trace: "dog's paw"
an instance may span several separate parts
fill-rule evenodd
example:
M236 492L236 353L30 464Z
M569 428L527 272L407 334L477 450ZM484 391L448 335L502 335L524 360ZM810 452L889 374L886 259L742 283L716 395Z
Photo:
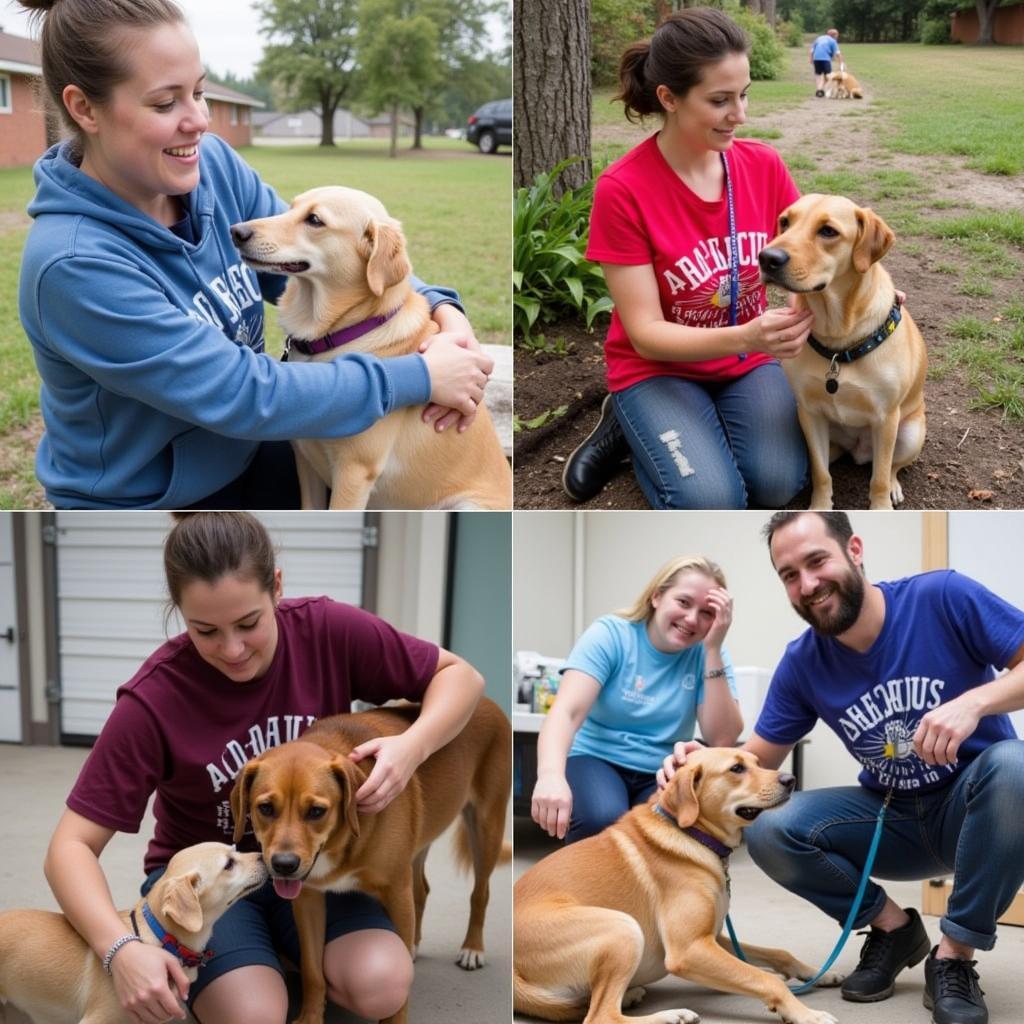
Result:
M816 987L835 987L841 985L846 978L845 974L835 971L829 971L820 978L816 983Z
M699 1024L700 1018L699 1014L689 1009L675 1009L656 1014L643 1020L648 1020L653 1024Z
M411 961L415 962L418 956L418 945L413 945L410 951Z
M646 994L646 988L638 986L633 988L628 989L623 996L622 1003L622 1008L627 1009L636 1005L642 1001Z
M477 969L483 967L486 963L484 952L467 948L463 948L459 953L456 962L461 968L468 971Z
M798 1016L784 1016L783 1019L787 1024L839 1024L838 1019L826 1011L818 1011L802 1006L801 1007L803 1012Z

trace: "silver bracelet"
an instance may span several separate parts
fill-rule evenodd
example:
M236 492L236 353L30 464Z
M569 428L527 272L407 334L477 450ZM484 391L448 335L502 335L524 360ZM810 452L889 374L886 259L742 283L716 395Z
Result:
M722 668L712 669L707 671L705 677L707 679L712 679L724 677L728 674L724 667Z
M104 969L108 976L112 976L112 960L116 953L125 945L131 942L142 941L139 935L132 933L123 936L116 940L103 958L102 963Z

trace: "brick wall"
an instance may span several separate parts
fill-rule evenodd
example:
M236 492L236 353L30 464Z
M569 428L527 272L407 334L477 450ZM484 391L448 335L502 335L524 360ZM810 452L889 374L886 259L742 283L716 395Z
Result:
M46 148L45 119L33 86L34 79L29 76L14 73L0 72L8 78L12 112L0 114L0 167L25 166L33 164Z
M251 107L231 104L221 101L211 100L209 104L210 118L209 130L222 138L232 146L237 147L251 144ZM232 125L232 111L237 123Z

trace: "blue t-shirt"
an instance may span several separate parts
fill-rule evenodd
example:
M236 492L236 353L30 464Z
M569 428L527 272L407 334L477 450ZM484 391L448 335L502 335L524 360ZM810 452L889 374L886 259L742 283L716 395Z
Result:
M812 55L812 60L821 60L830 61L839 48L836 40L832 37L828 35L823 35L816 38L813 44Z
M577 641L562 669L577 669L601 683L601 691L574 739L569 755L588 754L632 770L655 773L677 740L692 739L696 724L696 709L704 700L704 650L701 643L677 653L661 653L651 643L644 623L633 622L610 614L597 619ZM731 660L723 647L722 657L731 694L737 697Z
M928 765L913 751L912 740L921 719L930 710L996 677L995 667L1004 668L1024 641L1024 613L969 578L948 569L878 584L885 598L885 620L880 635L864 654L809 629L789 645L774 675L755 730L764 740L788 746L808 734L818 718L823 719L864 767L858 779L867 788L883 791L893 784L898 792L923 792L946 785L990 744L1017 736L1006 714L983 716L975 732L960 745L957 765Z

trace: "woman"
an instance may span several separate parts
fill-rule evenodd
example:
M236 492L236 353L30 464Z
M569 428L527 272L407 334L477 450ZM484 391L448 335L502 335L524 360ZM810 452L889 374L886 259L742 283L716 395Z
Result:
M434 645L399 632L373 615L322 597L282 600L282 580L267 530L247 512L181 512L165 543L164 560L169 594L187 629L161 646L119 691L117 701L70 795L49 846L44 873L65 913L101 960L125 935L98 861L116 831L137 832L152 792L157 827L146 853L144 895L177 850L203 840L231 841L231 783L249 757L295 736L318 717L348 710L353 698L377 703L400 697L422 702L422 714L403 735L375 739L358 747L352 757L377 759L371 774L356 795L361 814L379 812L404 788L416 767L461 730L482 694L483 680L467 662ZM186 1016L177 1001L186 996L197 1018L210 1024L285 1024L288 1001L278 949L297 961L298 941L290 905L267 886L233 906L215 927L210 945L216 954L202 969L190 992L177 962L159 949L131 940L117 947L110 964L118 998L134 1022L148 1024ZM324 966L331 1000L373 1021L389 1016L405 1003L412 978L411 957L378 902L363 893L328 894L328 919Z
M778 153L761 142L735 139L735 130L745 122L749 75L748 41L742 30L718 9L692 8L668 16L651 39L628 47L620 63L621 95L628 119L660 115L662 129L623 156L600 176L595 189L587 256L602 265L615 306L605 348L610 393L598 428L570 458L562 479L569 496L582 501L599 491L625 453L618 439L624 433L640 487L653 508L742 508L752 505L778 507L788 502L804 483L808 462L793 395L778 360L796 356L811 329L813 315L791 309L766 309L766 292L759 279L757 253L776 232L777 215L799 196Z
M362 354L318 364L288 365L264 354L263 299L276 302L287 280L281 273L256 274L243 263L229 236L231 224L281 212L287 206L220 138L204 135L210 122L203 94L205 74L194 38L173 0L20 0L22 6L46 13L41 37L44 89L73 137L49 150L35 166L37 192L28 209L35 220L26 244L20 282L20 314L42 378L41 404L46 430L37 453L36 468L49 500L58 507L265 508L298 507L298 484L288 438L345 436L359 432L395 408L432 401L426 415L440 430L474 413L492 364L480 350L452 291L422 287L442 332L424 353L384 361Z
M692 738L696 722L710 745L734 745L743 727L730 660L722 644L732 620L732 603L721 568L704 557L678 557L662 567L630 609L597 619L577 641L564 666L558 694L538 738L538 777L532 800L532 818L551 835L573 842L598 832L654 792L658 768L677 740Z

